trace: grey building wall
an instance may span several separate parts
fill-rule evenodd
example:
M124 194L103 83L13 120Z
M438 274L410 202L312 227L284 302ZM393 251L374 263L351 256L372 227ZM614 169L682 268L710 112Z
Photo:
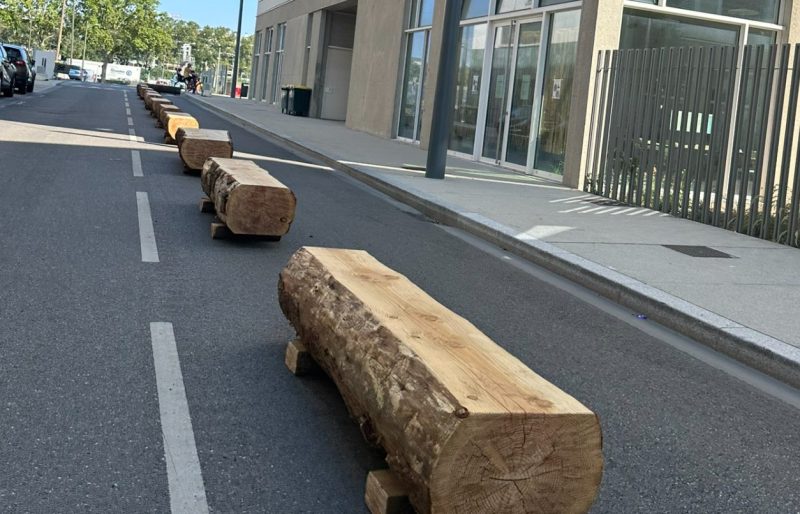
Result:
M394 136L396 112L396 95L402 67L404 34L403 33L407 2L400 0L360 0L358 4L348 105L347 126L354 129L363 131L389 138Z

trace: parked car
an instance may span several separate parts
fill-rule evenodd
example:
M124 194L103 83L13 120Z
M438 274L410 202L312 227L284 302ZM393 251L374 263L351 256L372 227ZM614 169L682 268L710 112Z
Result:
M25 48L19 45L5 44L3 46L9 58L15 65L17 70L16 87L18 92L22 94L29 92L33 92L36 75L35 62Z
M14 89L16 78L16 67L9 59L2 44L0 44L0 95L11 97L14 93Z
M88 77L88 73L86 70L76 69L70 69L68 75L71 80L86 80Z

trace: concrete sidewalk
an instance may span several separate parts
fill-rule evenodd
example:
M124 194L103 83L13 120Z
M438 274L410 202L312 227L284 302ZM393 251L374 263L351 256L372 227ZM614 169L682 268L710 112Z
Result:
M347 173L440 222L463 229L560 274L630 308L632 315L644 315L798 388L800 385L800 250L643 209L631 208L542 179L455 157L448 159L448 178L442 181L425 179L418 168L424 165L427 154L416 146L347 129L343 123L282 115L273 107L247 100L185 95L198 104L282 144L299 155ZM684 252L704 251L706 246L727 255L693 256Z

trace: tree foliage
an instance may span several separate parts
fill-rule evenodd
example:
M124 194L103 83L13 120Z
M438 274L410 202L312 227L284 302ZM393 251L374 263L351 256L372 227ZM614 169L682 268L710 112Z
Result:
M158 10L159 0L67 0L61 48L61 57L82 57L85 36L86 58L106 63L139 64L150 70L156 68L166 77L182 62L181 48L184 43L192 44L192 63L197 70L231 65L235 46L236 33L225 27L200 26L196 22L177 20ZM63 0L0 0L0 41L22 44L32 49L55 49ZM242 40L240 68L244 77L249 75L252 47L252 36L244 36ZM73 40L75 55L70 55Z

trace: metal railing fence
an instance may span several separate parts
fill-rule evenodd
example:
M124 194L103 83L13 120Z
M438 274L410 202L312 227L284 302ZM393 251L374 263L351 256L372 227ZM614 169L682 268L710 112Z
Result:
M741 56L735 47L698 47L604 51L599 54L585 190L629 205L640 206L793 246L800 246L800 148L798 110L800 81L800 46L777 45L773 46L746 46Z

